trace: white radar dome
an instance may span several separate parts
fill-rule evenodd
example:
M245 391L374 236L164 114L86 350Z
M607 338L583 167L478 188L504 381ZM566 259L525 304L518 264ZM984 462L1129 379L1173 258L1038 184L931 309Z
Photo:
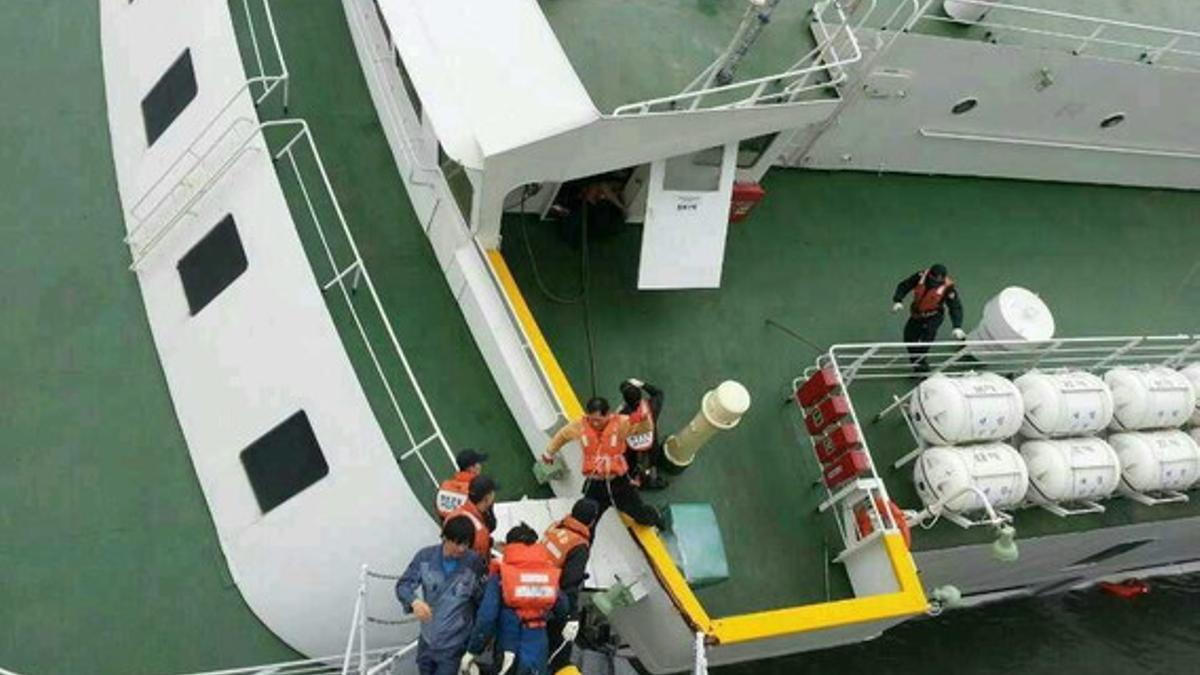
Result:
M933 375L922 382L913 394L909 406L909 415L918 433L930 444L945 445L1006 439L1014 435L1021 426L1023 410L1019 390L1010 380L993 373L977 373L960 376Z
M986 443L963 447L934 446L923 451L915 463L913 480L919 496L927 507L942 501L945 510L957 513L965 513L985 509L979 494L967 488L977 488L987 499L993 508L999 509L1017 506L1025 497L1029 482L1026 466L1020 454L1009 445L1002 443Z
M1105 440L1092 437L1046 440L1034 440L1023 443L1019 449L1029 472L1031 501L1043 504L1105 499L1115 491L1120 481L1121 467L1117 454Z
M1159 366L1134 368L1115 368L1105 373L1104 380L1112 392L1114 403L1114 413L1110 428L1116 431L1173 428L1182 425L1193 415L1196 403L1196 396L1191 384L1183 374L1170 368Z
M1022 397L1024 416L1020 431L1024 437L1039 439L1090 435L1105 429L1112 419L1114 405L1111 391L1101 378L1091 373L1080 371L1046 372L1032 371L1018 377L1014 382Z

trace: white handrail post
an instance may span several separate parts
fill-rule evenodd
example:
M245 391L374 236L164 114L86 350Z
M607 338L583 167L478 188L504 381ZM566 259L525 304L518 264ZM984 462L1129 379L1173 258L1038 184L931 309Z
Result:
M358 664L359 675L365 675L367 667L367 645L366 632L367 604L366 584L367 582L367 567L364 563L362 567L359 594L359 600L361 604L361 610L358 614L359 655L359 666Z
M352 616L350 628L343 660L342 671L342 675L350 675L350 661L354 647L356 630L360 624L359 616L363 609L363 600L365 596L367 573L367 567L364 563L360 570L360 583Z
M707 675L708 672L704 632L695 632L694 652L695 656L693 674L696 675Z

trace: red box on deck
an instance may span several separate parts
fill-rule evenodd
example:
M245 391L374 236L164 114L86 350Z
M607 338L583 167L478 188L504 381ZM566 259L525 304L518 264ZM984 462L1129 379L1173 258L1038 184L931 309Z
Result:
M815 450L819 461L823 464L830 463L845 451L860 446L862 439L857 425L846 422L833 429L831 433L815 441Z
M831 368L825 368L816 372L798 388L795 394L796 399L801 406L806 408L815 404L840 385L835 371Z
M765 191L759 183L735 182L732 189L729 223L738 223L744 221L753 209L765 196Z
M816 436L848 414L850 410L848 400L843 396L831 396L809 410L805 419L806 426L810 435Z
M853 449L840 455L834 462L827 465L823 471L824 482L830 490L835 490L847 482L867 472L870 468L870 463L866 453L858 449Z

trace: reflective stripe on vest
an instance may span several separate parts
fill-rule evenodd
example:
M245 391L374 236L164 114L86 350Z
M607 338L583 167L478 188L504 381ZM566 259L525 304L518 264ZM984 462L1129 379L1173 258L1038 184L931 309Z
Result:
M582 472L585 477L608 479L626 474L628 469L624 456L625 440L621 435L622 415L611 415L602 430L598 431L585 420L580 421L582 432L580 440L583 450L583 463Z
M482 515L477 515L477 511L472 503L468 502L446 516L443 522L447 522L455 517L464 516L470 520L475 527L474 536L471 548L486 561L490 556L490 546L491 540L490 533L482 519Z
M444 519L452 512L463 506L467 502L470 480L475 476L471 472L459 471L452 477L441 484L435 499L435 506L440 516Z
M632 451L641 452L650 450L653 445L655 429L655 422L652 411L647 401L642 400L630 420L637 419L639 425L648 425L648 430L638 433L629 435L626 440L627 445Z
M554 607L559 590L560 571L554 567L548 552L542 545L512 543L505 546L503 561L500 566L500 575L502 594L505 605L514 611L527 626L540 627L545 625L546 614Z
M545 533L545 547L556 567L562 568L571 552L581 545L589 545L590 529L572 517L568 517L551 525Z
M911 305L911 313L914 317L925 318L933 315L939 312L942 302L954 285L953 279L948 275L940 286L930 289L925 287L925 281L930 270L926 269L920 273L918 281L913 290L913 301Z

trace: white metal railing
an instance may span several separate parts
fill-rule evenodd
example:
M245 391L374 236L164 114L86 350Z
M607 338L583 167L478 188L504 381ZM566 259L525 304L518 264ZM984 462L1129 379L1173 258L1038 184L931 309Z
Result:
M435 182L416 178L416 172L421 171L426 173L435 172L440 175L438 167L426 165L416 148L418 141L414 138L420 135L420 120L415 108L406 93L402 96L395 95L382 97L377 103L388 110L389 116L399 123L396 129L399 136L400 146L409 166L408 183L437 191ZM387 27L382 11L376 0L371 0L379 20L380 31L373 31L382 34L383 39L380 43L388 45L387 54L376 54L375 59L379 62L394 62L399 59L398 50L394 44L391 32ZM368 22L356 11L347 12L349 20L365 34L369 31ZM440 195L427 222L432 222L432 217L436 212L441 200ZM400 77L398 63L395 69ZM408 106L402 105L402 99ZM416 129L411 128L415 123Z
M289 74L279 41L269 0L261 0L271 41L278 67L278 73L267 73L249 0L242 0L258 72L241 84L227 99L184 149L129 209L130 230L124 240L130 246L133 260L129 269L136 271L141 263L189 211L242 156L253 147L248 143L257 137L256 120L242 113L232 114L236 104L248 97L254 106L261 105L275 90L281 92L283 110L287 111L289 92ZM219 123L227 121L214 135ZM261 90L256 96L253 91L256 86Z
M282 109L286 114L288 107L290 85L287 66L280 45L271 7L271 0L261 0L272 46L279 66L279 73L260 83L261 93L255 99L255 105L261 104L277 86L282 86ZM259 76L266 76L266 70L258 37L257 30L250 4L251 0L243 0L243 7Z
M835 558L839 562L886 533L898 533L900 529L887 505L891 502L885 486L878 473L864 433L860 432L860 449L867 459L868 471L832 490L823 480L819 480L826 497L818 507L818 512L834 511L836 525L843 542L843 549ZM803 375L793 381L793 391L797 391L801 384L819 370L830 369L836 377L849 409L848 422L859 429L863 429L848 390L850 381L846 377L833 349L817 358L814 366L806 370ZM875 528L869 533L858 532L856 513L857 509L866 509ZM806 429L804 433L812 447L815 460L817 439L809 436Z
M399 123L394 127L399 137L401 151L409 165L407 183L427 188L437 193L433 206L423 225L423 229L428 230L443 201L442 193L449 190L444 184L439 187L437 180L445 181L439 167L425 165L416 148L418 144L414 137L419 135L419 120L406 93L382 97L382 104L388 111L388 115ZM474 236L472 242L486 270L496 292L502 299L508 320L520 338L522 350L538 377L539 381L555 410L556 416L568 422L564 405L534 348L533 343L487 254ZM377 2L373 0L373 4L379 19L383 41L388 47L387 54L377 54L375 58L381 62L392 62L398 53ZM349 19L365 34L369 26L358 12L348 12ZM430 180L417 179L418 170L430 176ZM469 222L464 225L470 230Z
M901 342L834 345L829 351L828 360L836 363L847 387L856 380L881 379L906 380L936 373L984 370L1011 375L1036 368L1047 369L1068 368L1080 370L1097 371L1116 366L1151 364L1176 367L1193 358L1200 360L1200 335L1177 335L1173 336L1132 336L1061 338L1039 341L945 341L920 344L929 349L924 358L929 368L928 372L913 372L908 349L913 345Z
M440 483L422 452L426 446L438 445L453 466L454 457L396 334L393 324L384 308L349 227L307 123L299 118L262 123L261 128L292 126L299 129L272 158L277 161L286 157L297 183L307 211L334 276L320 286L324 291L337 286L374 368L385 390L388 400L402 427L410 447L398 457L401 462L415 456L435 488ZM369 339L362 319L352 297L360 282L364 283L373 308L384 328L393 352L398 359L431 433L419 438L400 404L395 390L382 365L377 351ZM347 264L339 265L300 169L294 149L302 140L308 149L317 168L326 197L332 208L353 259Z
M862 58L862 53L839 0L822 0L813 7L814 20L821 27L822 35L830 36L782 72L723 85L713 86L729 56L727 51L701 72L681 93L623 105L616 108L612 114L618 116L711 109L727 109L766 104L794 102L804 92L835 87L847 78L842 67L856 62ZM825 13L831 8L834 12L838 28L830 32L826 27ZM716 99L715 103L706 106L705 100ZM838 44L842 44L844 53L838 53Z
M946 341L920 344L919 349L928 348L928 352L909 352L914 345L905 343L877 343L836 345L818 359L818 367L833 367L844 389L859 381L883 381L904 382L904 395L897 395L872 417L874 423L895 411L900 411L917 447L892 463L897 469L916 459L928 445L915 428L904 407L916 390L913 382L933 375L985 371L1011 376L1034 370L1082 370L1096 373L1115 367L1159 366L1178 367L1200 358L1200 335L1177 335L1173 336L1132 336L1061 338L1039 341L995 340ZM987 511L987 518L974 520L948 512L940 513L962 527L981 525L1001 526L1012 519L1010 515L993 508L985 496L979 495ZM1084 501L1081 508L1067 509L1057 505L1044 508L1060 517L1105 511L1102 505ZM1160 498L1144 495L1130 497L1146 505L1180 500L1178 495ZM928 369L914 370L914 359L921 359ZM851 400L852 417L856 426L859 422Z
M707 636L702 632L695 632L694 649L694 656L693 675L708 675L708 664L705 640Z
M347 672L357 674L362 664L364 675L379 675L388 671L385 669L401 663L406 663L410 655L415 655L416 641L404 647L385 647L354 653L350 660L350 670L344 670L344 655L340 654L308 659L289 661L226 669L190 673L187 675L340 675ZM415 663L410 672L416 672ZM383 664L387 665L383 668L379 668Z
M1047 40L1047 44L1065 49L1076 55L1085 54L1099 58L1158 65L1184 70L1200 71L1200 32L1027 6L994 0L959 0L988 10L984 18L972 24L987 29L994 37L999 30ZM949 16L929 13L921 17L921 21L961 25Z
M379 579L394 583L399 576L376 572L363 565L360 570L359 581L345 652L341 660L341 675L376 675L393 672L395 667L404 659L414 652L418 642L415 640L401 647L381 650L367 649L367 627L370 623L396 626L416 623L417 619L413 616L400 619L390 619L372 616L368 608L368 583L370 579ZM380 657L377 663L371 664L373 654Z

